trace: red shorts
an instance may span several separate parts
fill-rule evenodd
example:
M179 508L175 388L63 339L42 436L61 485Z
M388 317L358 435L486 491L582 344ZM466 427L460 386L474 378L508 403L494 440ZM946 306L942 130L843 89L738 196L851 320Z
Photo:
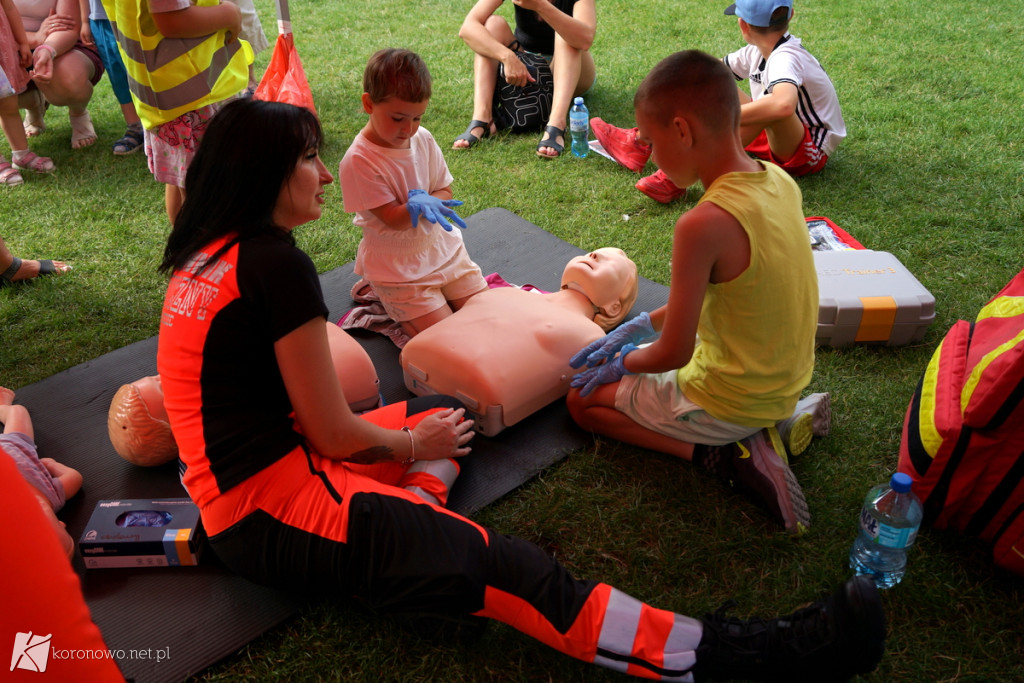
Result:
M760 159L776 164L793 177L799 177L820 171L826 164L828 157L812 142L809 129L805 126L803 139L799 145L796 152L790 159L783 161L774 155L770 147L766 131L762 130L758 137L745 148L747 152Z

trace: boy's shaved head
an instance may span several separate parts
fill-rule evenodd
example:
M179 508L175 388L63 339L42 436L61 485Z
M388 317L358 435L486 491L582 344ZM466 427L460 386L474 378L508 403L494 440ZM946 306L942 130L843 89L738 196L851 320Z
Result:
M709 54L694 49L675 53L659 62L644 79L635 93L634 108L642 111L653 120L663 125L680 115L696 118L711 131L730 134L738 128L740 117L740 106L735 76L723 61Z

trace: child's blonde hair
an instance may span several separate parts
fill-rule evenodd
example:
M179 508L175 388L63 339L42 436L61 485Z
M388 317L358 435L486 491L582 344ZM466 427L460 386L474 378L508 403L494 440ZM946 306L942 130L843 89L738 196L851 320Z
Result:
M407 102L423 102L431 97L431 77L425 63L419 55L409 50L393 48L381 49L372 55L364 71L363 88L373 102L381 102L394 97Z

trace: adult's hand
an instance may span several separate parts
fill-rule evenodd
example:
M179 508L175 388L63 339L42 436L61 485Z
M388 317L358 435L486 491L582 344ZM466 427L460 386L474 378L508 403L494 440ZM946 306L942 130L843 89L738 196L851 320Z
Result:
M535 82L536 78L532 75L523 62L516 55L515 51L510 51L501 61L501 74L505 81L511 85L518 87L524 87L530 82Z
M412 430L415 446L415 460L434 460L468 455L472 449L467 445L473 437L473 419L464 419L465 408L442 410L427 416Z
M55 33L74 30L76 26L75 18L65 14L58 14L55 9L51 9L47 17L42 21L36 33L41 43L47 37Z

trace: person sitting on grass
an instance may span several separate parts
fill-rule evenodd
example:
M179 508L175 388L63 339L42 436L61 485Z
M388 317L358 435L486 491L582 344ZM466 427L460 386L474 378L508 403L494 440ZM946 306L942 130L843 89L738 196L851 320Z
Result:
M34 430L29 411L23 406L14 404L15 392L0 385L0 421L3 425L3 431L0 435L0 453L14 460L22 476L32 485L32 489L46 517L58 538L69 559L74 553L74 541L68 533L63 523L55 515L64 505L66 500L80 491L83 479L79 472L50 458L39 458L34 439Z
M550 64L552 80L551 106L543 136L537 146L536 155L546 159L558 157L564 149L566 121L573 98L589 90L597 75L590 48L596 34L596 13L594 0L513 0L516 27L514 32L503 17L495 13L505 0L477 0L464 20L458 35L474 52L474 84L473 117L465 132L455 139L452 149L467 149L496 131L492 108L499 67L507 84L520 87L537 80L517 56L522 49L539 54Z
M699 51L685 51L660 61L641 83L633 99L640 141L651 146L654 161L681 188L700 180L707 189L695 207L679 216L674 230L668 303L652 312L639 315L573 356L572 367L589 366L574 378L566 402L575 421L586 429L646 448L681 457L707 469L747 492L782 522L789 533L798 535L809 527L810 515L801 489L787 462L787 453L775 425L781 420L808 423L796 403L812 376L818 312L817 276L802 210L801 190L778 166L750 158L739 143L740 105L731 71L722 61ZM827 395L820 395L810 411L827 414Z
M740 136L749 154L782 167L790 175L797 177L820 171L846 135L846 129L834 86L819 62L788 29L793 13L792 0L739 0L725 9L725 15L737 15L740 32L747 45L723 58L736 79L749 81L750 95L739 89L741 104ZM628 130L617 128L596 117L590 123L596 138L616 161L639 174L651 154L650 147L636 140L636 128ZM659 170L636 183L637 189L660 203L669 203L683 196L687 190L673 183L663 170Z
M71 266L61 261L51 260L40 260L22 259L14 256L7 247L2 237L0 237L0 288L10 283L25 281L41 276L63 274L71 270Z
M97 136L87 109L96 85L104 73L102 61L96 50L80 41L81 11L79 0L12 0L18 10L32 49L31 84L19 94L19 106L27 111L23 124L27 137L41 136L46 127L44 116L49 105L67 106L71 131L71 148L80 149L95 144Z
M827 598L780 619L743 621L718 612L699 619L652 607L605 583L576 579L540 547L480 525L395 484L412 465L469 455L472 424L458 400L448 396L415 397L355 416L333 371L325 324L327 311L314 263L295 243L294 230L320 217L325 186L334 180L318 156L323 133L315 116L303 107L241 98L226 105L213 119L186 177L185 201L168 241L161 269L172 271L161 317L157 359L170 424L186 467L185 486L200 510L212 550L229 570L262 584L345 602L352 601L379 612L430 617L440 623L479 625L485 617L501 621L569 656L649 679L683 681L740 678L840 681L874 669L884 653L885 617L877 587L867 576L849 579Z

